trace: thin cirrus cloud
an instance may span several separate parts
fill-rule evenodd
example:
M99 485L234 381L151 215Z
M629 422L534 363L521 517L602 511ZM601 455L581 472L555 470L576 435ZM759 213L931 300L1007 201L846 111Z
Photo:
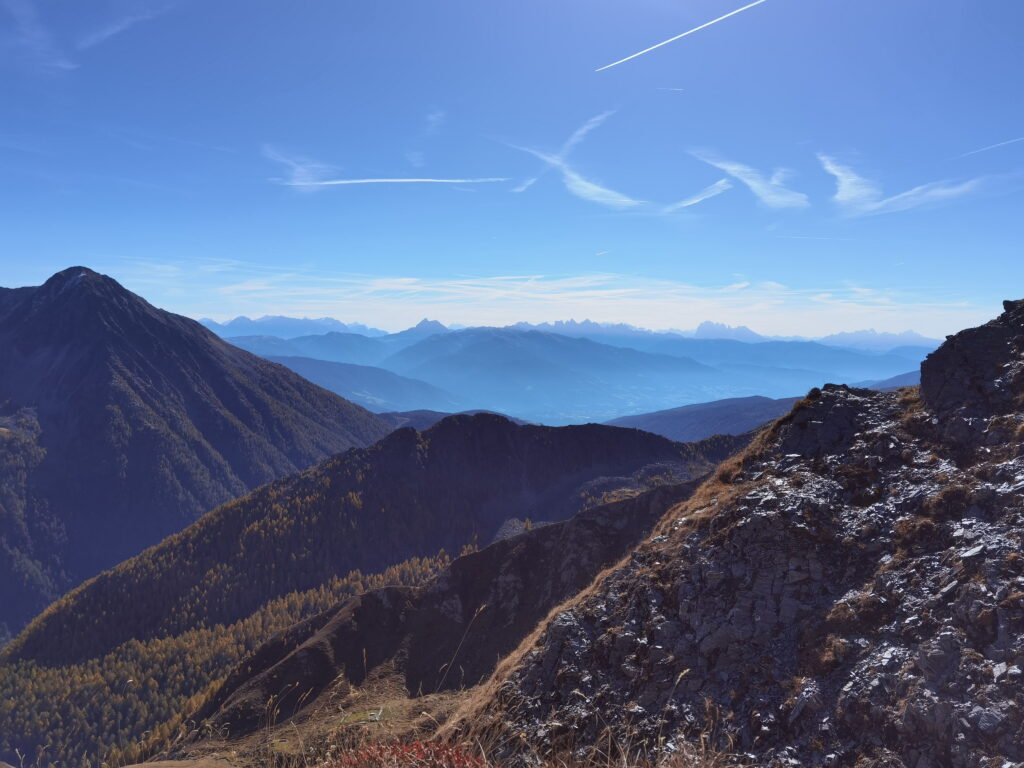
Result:
M434 108L426 115L424 125L424 130L427 135L431 135L435 134L443 127L447 120L447 112L439 108Z
M309 191L321 188L339 186L383 184L472 184L505 182L510 180L505 177L449 178L404 177L331 178L336 171L334 167L304 158L289 155L269 145L263 147L263 156L283 166L287 171L287 177L272 179L277 183L287 186Z
M137 260L109 266L130 287L163 297L163 306L194 316L224 319L240 314L280 314L292 316L334 316L399 331L427 315L448 323L495 325L597 316L604 322L626 322L650 328L687 328L709 319L730 324L747 324L764 333L789 335L803 332L811 324L821 334L866 327L899 332L911 327L936 337L987 318L991 309L924 292L919 294L884 291L861 285L824 283L797 288L776 282L741 279L730 284L700 285L677 280L655 279L632 275L600 273L573 275L531 274L477 275L441 278L407 275L377 276L290 265L260 265L224 260L176 262L161 269L161 263Z
M136 3L132 12L104 21L90 32L79 37L76 41L63 44L57 35L41 16L38 2L34 0L0 0L0 19L6 14L12 22L11 47L22 56L29 65L40 72L49 73L66 72L78 69L80 64L69 55L68 49L81 53L104 43L141 23L165 14L173 8L175 4L167 2L155 3L142 0ZM73 32L63 36L74 40Z
M540 173L527 179L511 190L516 193L524 192L532 186L550 169L558 172L567 191L583 200L619 210L634 209L648 205L648 201L639 200L585 178L568 164L568 156L590 133L602 125L615 112L607 111L589 119L572 133L557 153L553 154L530 148L513 145L508 146L538 158L546 164ZM696 195L679 202L660 208L659 213L668 214L695 205L730 189L732 185L724 179L704 189Z
M756 0L756 1L699 26L661 42L612 63L599 68L594 71L598 72L603 71L627 62L671 43L700 31L763 3L768 0Z
M166 13L173 8L172 4L153 5L147 9L143 3L143 8L134 12L113 20L80 39L75 47L82 52L101 44L139 24L153 19Z
M705 188L695 195L691 197L667 206L661 210L664 213L670 213L693 206L727 191L731 189L733 185L728 179L722 179Z
M372 184L465 184L506 182L510 179L503 177L486 177L482 178L369 178L347 179L331 179L301 183L292 183L291 186L323 187L349 185Z
M837 189L833 200L846 215L854 217L894 213L944 203L975 192L982 186L982 179L974 179L959 183L933 182L915 187L905 192L885 198L877 184L861 176L848 166L825 154L819 153L818 157L825 171L836 179Z
M24 56L29 65L43 72L52 73L74 70L79 66L67 56L48 27L43 22L39 15L36 3L31 0L0 0L0 9L13 21L12 47Z
M553 168L559 169L567 167L566 161L569 154L589 133L604 123L609 117L613 115L615 111L607 111L589 119L573 133L562 146L556 155L547 155L545 156L558 162L553 163L543 157L545 165L537 175L526 179L512 190L515 193L521 193L527 190L543 177L547 171ZM512 145L515 148L537 155L536 151Z
M734 161L724 160L704 151L692 151L690 155L724 172L742 183L766 206L774 209L801 208L811 205L807 195L787 188L785 182L790 173L784 169L776 170L771 177L767 177L758 170Z
M551 155L529 148L517 148L536 157L546 163L548 167L557 170L561 175L563 183L567 190L578 198L606 206L620 209L631 208L642 205L644 202L607 188L585 178L569 166L560 155ZM536 176L523 185L516 187L514 191L522 191L536 181Z

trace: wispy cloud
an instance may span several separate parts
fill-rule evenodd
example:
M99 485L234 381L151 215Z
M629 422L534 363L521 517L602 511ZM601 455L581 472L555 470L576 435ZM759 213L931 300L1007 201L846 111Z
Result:
M155 18L164 14L171 10L174 5L168 4L161 4L134 11L112 20L94 31L79 39L75 47L81 52L97 46L124 32L138 24Z
M283 166L289 172L286 177L272 180L282 185L307 190L337 186L376 184L472 184L505 182L510 180L505 177L457 178L413 178L399 177L385 178L381 177L361 178L332 178L337 168L304 158L290 155L270 146L264 146L263 153L265 157Z
M371 184L405 184L409 183L418 184L424 183L455 184L496 183L510 180L504 177L486 177L484 178L370 178L348 179L331 179L307 182L290 182L289 186L322 187L348 185Z
M314 187L321 181L337 171L334 167L306 158L289 154L269 145L264 145L262 152L266 158L283 166L287 172L287 177L272 180L288 186L301 187Z
M571 194L585 200L610 207L622 209L641 205L642 201L636 200L626 195L609 189L597 183L584 178L568 164L567 159L570 153L594 130L599 127L614 113L609 110L588 120L573 132L556 154L546 153L534 149L510 145L515 148L533 155L545 163L545 167L540 174L526 180L511 191L519 193L525 191L540 179L548 169L553 169L560 174L564 185Z
M721 194L732 188L731 182L727 179L721 179L693 196L678 202L666 206L662 211L664 213L669 213L689 207Z
M447 120L447 113L444 109L434 108L426 115L425 122L425 126L424 130L427 135L432 135L438 132L443 126Z
M43 22L39 15L37 6L34 0L0 0L0 9L6 12L13 22L12 42L14 47L22 51L32 66L46 72L53 73L77 69L77 64L69 59L50 30Z
M74 32L64 31L65 44L42 17L38 0L0 0L0 19L5 13L13 22L9 39L11 47L20 53L32 67L43 72L54 73L79 69L79 65L68 52L83 52L100 45L141 23L166 13L174 7L174 3L167 0L132 0L131 11L103 22L91 31L78 37L76 42Z
M790 174L784 169L776 170L770 178L753 168L736 162L722 159L704 151L694 151L690 153L696 158L726 173L746 185L755 196L766 206L777 209L806 207L810 204L807 195L788 189L785 183Z
M782 239L804 240L817 241L845 241L852 242L856 240L854 238L850 238L826 236L798 235L776 235L777 238Z
M589 317L608 322L626 322L650 328L688 328L710 318L733 325L747 325L767 334L804 334L809 326L821 334L872 327L882 331L915 330L937 336L983 321L994 311L951 297L880 290L864 285L821 283L797 289L777 282L745 279L729 283L704 285L615 274L518 274L457 276L446 279L404 275L382 276L347 274L295 265L258 267L246 263L211 260L207 262L176 262L166 270L139 260L104 269L167 308L197 317L227 318L239 314L281 314L295 316L333 316L397 330L428 316L450 323L489 325Z
M539 180L539 176L535 176L526 179L511 190L514 193L523 193L531 187Z
M962 158L974 155L1021 142L1024 142L1024 137L1020 137L1011 139L970 151L958 156L958 158Z
M511 189L516 193L521 193L539 181L548 171L553 169L561 173L565 187L574 195L585 200L617 208L628 208L639 203L626 196L615 192L586 179L570 168L567 161L570 152L583 141L591 131L601 126L614 112L609 111L593 117L577 129L565 140L557 154L553 155L521 146L510 145L517 150L528 153L544 162L544 167L538 175L526 179Z
M575 130L562 147L559 153L559 157L564 160L572 150L582 142L587 135L602 125L614 114L614 110L609 110L589 119L581 126Z
M570 193L582 199L610 207L622 209L642 205L643 201L633 199L626 195L604 187L583 177L568 165L560 155L551 155L532 149L519 147L519 149L536 157L561 174L563 184ZM536 181L536 177L518 187L513 191L522 191Z
M848 166L842 164L830 156L820 153L818 157L825 171L836 178L837 190L833 200L848 216L863 216L893 213L947 202L975 192L982 186L982 179L974 179L959 183L933 182L915 187L907 191L887 198L883 197L881 190L876 184L861 176Z
M540 173L527 179L511 190L516 193L524 192L536 183L548 169L559 173L566 189L575 196L584 200L616 209L632 209L651 204L647 201L637 199L611 189L584 177L568 164L568 156L590 133L602 125L615 112L607 111L588 120L573 132L556 154L509 144L513 148L530 154L544 162L545 166ZM689 198L666 206L659 206L658 213L667 214L695 205L730 189L732 185L724 178Z
M756 0L756 1L692 29L619 60L595 70L597 72L606 70L624 63L664 46L709 27L738 14L763 3L768 0Z

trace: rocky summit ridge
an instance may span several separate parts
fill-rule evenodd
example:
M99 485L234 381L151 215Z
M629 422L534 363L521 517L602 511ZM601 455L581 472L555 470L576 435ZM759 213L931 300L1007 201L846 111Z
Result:
M593 585L554 611L540 632L522 644L445 728L446 733L490 739L508 757L573 752L582 757L610 739L669 750L702 735L758 766L885 766L896 768L1010 768L1024 765L1024 359L1024 302L1007 302L999 319L951 337L923 364L921 389L881 392L837 386L813 391L687 501L671 510L651 537Z

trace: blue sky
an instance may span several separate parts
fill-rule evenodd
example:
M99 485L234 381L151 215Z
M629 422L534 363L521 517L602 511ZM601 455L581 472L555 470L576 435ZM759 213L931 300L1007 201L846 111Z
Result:
M195 317L274 314L330 316L398 329L426 316L468 324L587 318L686 329L707 318L773 333L814 335L857 328L945 334L995 315L1001 299L1024 296L1024 127L1022 87L1024 6L1019 0L768 0L603 72L597 69L742 8L742 0L385 1L149 0L121 1L0 0L0 285L37 284L59 268L81 263L112 275L160 306ZM376 179L432 179L440 181L337 183Z

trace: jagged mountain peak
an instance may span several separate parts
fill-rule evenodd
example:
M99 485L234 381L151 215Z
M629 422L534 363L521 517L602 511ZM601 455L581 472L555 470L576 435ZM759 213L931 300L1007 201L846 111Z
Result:
M765 337L755 332L745 325L735 326L730 326L726 324L710 321L704 321L695 330L693 336L699 339L729 339L737 341L753 342L766 341Z
M142 337L163 336L165 344L173 337L205 342L209 335L195 321L160 310L110 277L80 265L57 272L38 287L17 289L0 311L0 335L7 336L20 350L40 352L52 346L66 347L71 355L82 356L96 348L119 349L121 354L145 355Z
M39 421L38 443L46 456L32 470L16 522L0 513L0 541L14 528L40 532L17 553L15 576L32 585L12 596L0 586L0 620L15 630L63 589L183 528L203 512L262 483L303 468L342 449L370 443L388 432L388 425L360 407L315 386L290 371L225 343L193 320L158 309L111 278L80 265L60 271L39 286L0 291L0 405L7 410L29 409ZM0 582L5 580L5 563L0 563Z
M439 321L424 318L413 327L417 330L426 331L434 331L439 332L447 330L447 327Z
M47 302L79 302L85 300L135 302L145 304L144 300L129 291L113 278L83 266L75 266L57 272L44 282L35 292L35 305Z

